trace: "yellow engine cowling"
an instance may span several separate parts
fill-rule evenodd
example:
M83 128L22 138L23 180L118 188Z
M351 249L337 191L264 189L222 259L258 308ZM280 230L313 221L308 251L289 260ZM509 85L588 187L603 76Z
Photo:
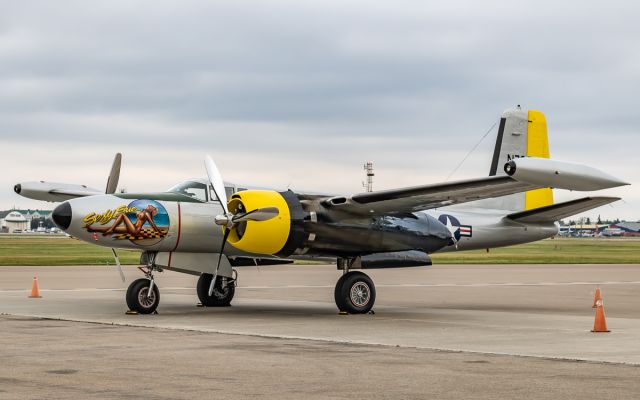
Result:
M276 207L279 212L277 217L264 221L249 221L243 222L233 227L229 235L228 242L238 249L252 253L286 256L293 252L298 244L298 240L293 220L299 220L302 208L296 196L291 192L285 192L281 193L267 190L248 190L234 194L228 203L228 209L232 214L248 212L259 208Z

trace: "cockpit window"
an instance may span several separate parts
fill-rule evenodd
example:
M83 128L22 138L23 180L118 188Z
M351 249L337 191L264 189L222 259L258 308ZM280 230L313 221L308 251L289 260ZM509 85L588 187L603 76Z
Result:
M234 187L228 186L226 186L225 189L226 195L229 200L234 193Z
M179 184L169 189L168 192L179 193L199 200L204 202L208 202L207 189L207 185L199 182L192 181L188 181Z
M218 201L218 198L212 185L209 185L209 197L210 201Z

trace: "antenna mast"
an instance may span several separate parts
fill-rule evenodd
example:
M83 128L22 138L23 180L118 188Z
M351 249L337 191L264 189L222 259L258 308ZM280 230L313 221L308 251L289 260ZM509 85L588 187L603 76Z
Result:
M366 187L366 192L372 192L373 190L373 178L374 174L373 169L373 162L369 161L364 165L364 169L366 172L367 178L366 185L362 184Z

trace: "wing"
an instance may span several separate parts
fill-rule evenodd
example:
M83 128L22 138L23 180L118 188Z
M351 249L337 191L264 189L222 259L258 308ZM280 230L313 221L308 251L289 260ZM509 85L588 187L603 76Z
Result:
M620 200L618 197L587 197L543 207L521 212L511 214L506 217L519 222L535 223L540 222L554 222L573 215L604 205Z
M459 181L437 184L411 187L407 188L357 194L350 198L336 197L326 200L324 204L333 209L353 214L371 215L380 214L406 213L441 207L483 199L503 196L539 188L540 186L518 181L508 176L495 176L478 179Z
M59 202L75 198L103 194L104 192L82 185L60 183L39 181L33 182L24 182L15 185L14 190L17 194L27 198L52 202Z
M406 213L497 197L545 187L551 187L570 190L599 190L629 184L621 180L589 166L544 159L528 157L510 161L504 167L506 175L453 182L358 194L349 197L333 197L321 202L328 208L352 214L365 215Z

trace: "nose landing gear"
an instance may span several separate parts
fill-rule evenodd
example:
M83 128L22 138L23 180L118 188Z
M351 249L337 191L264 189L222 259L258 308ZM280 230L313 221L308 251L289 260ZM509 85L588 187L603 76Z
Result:
M128 306L131 311L134 311L140 314L150 314L156 311L160 300L160 294L157 285L151 283L154 282L147 278L140 278L132 282L127 291L126 296L126 301Z
M144 267L137 267L145 274L145 278L140 278L132 282L129 286L126 293L126 300L129 311L126 313L150 314L155 313L160 301L160 295L158 287L155 283L153 274L154 270L161 272L162 270L154 264L155 258L155 254L147 254L147 265Z

